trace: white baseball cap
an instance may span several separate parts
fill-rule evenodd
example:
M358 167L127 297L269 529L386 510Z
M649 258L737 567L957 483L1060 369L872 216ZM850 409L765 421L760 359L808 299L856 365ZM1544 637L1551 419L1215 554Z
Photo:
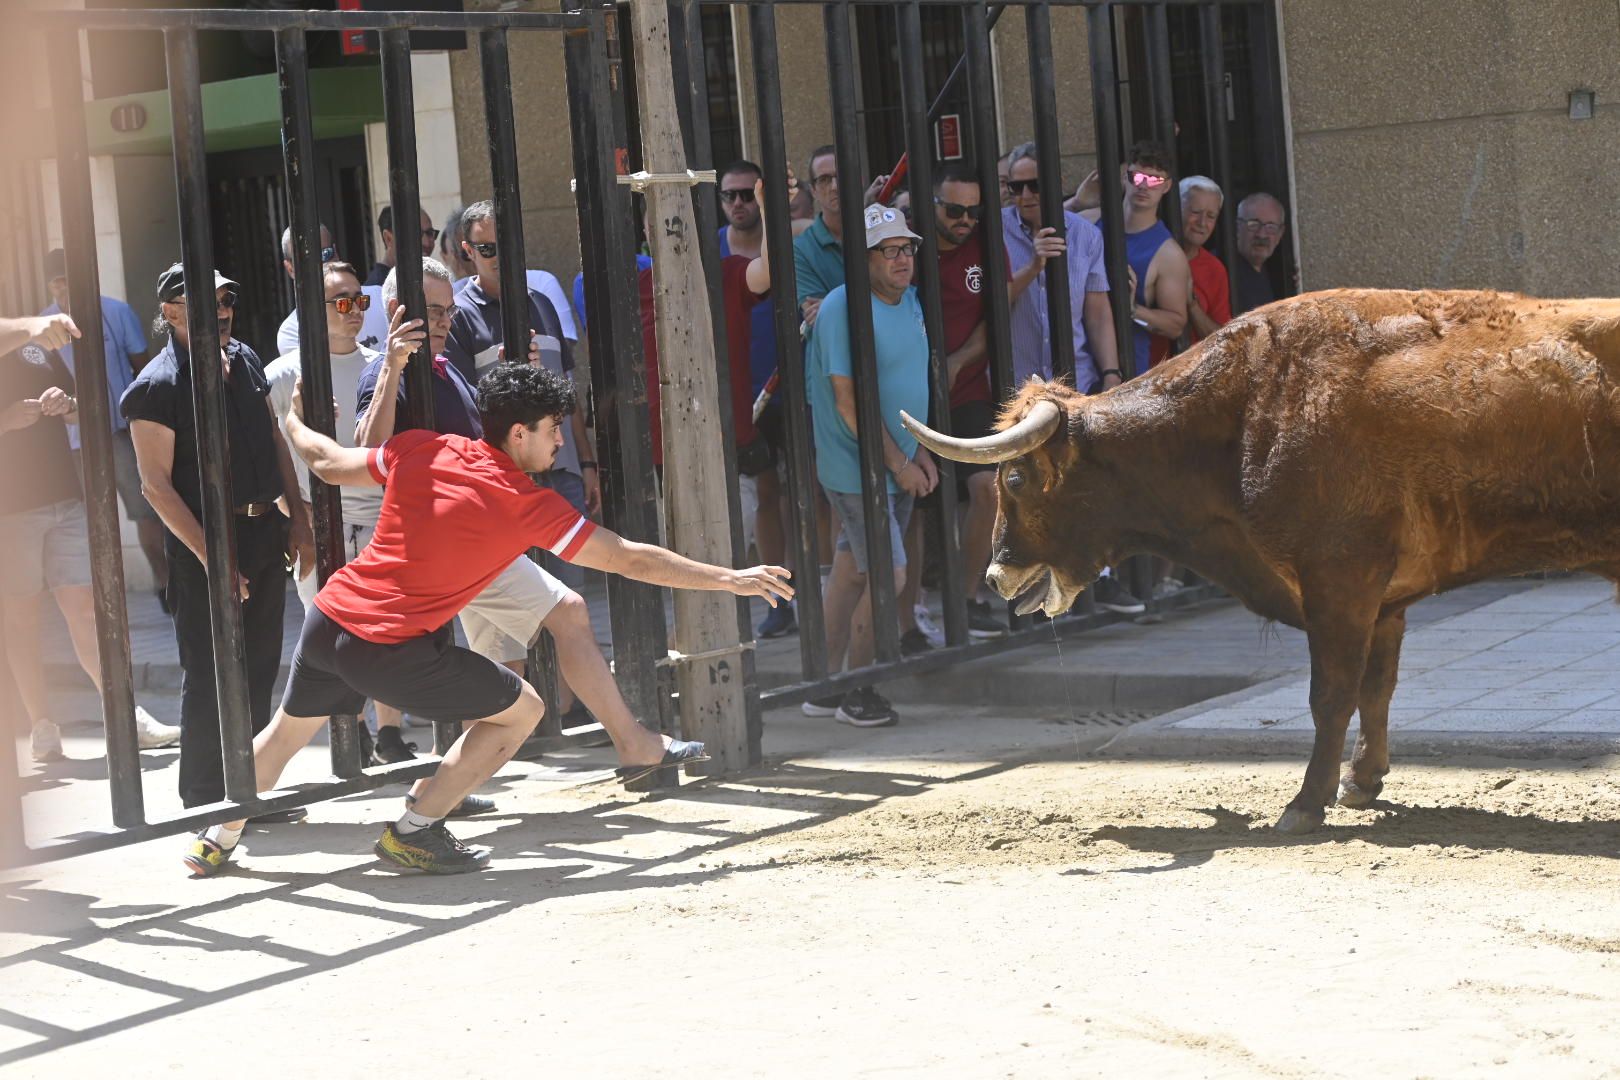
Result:
M866 248L871 249L887 239L905 238L920 242L922 238L910 230L903 213L877 203L866 207L865 216Z

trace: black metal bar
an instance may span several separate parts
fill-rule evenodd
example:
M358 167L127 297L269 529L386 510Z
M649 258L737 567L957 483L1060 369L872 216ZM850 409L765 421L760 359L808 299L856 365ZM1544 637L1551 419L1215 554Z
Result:
M938 240L933 199L935 189L933 133L929 116L924 113L925 71L920 2L911 2L895 7L913 215L921 241L917 264L928 271L917 276L928 337L931 373L930 382L933 422L939 430L950 434L950 378L948 370L940 283ZM941 587L945 636L950 645L968 641L966 599L962 592L963 560L957 527L957 493L954 462L941 458L939 462L939 536L942 554ZM981 189L982 205L992 210L990 217L1000 212L985 190ZM908 567L909 573L920 573L922 567Z
M305 32L297 29L278 31L275 36L282 119L282 143L299 320L303 418L313 428L331 437L336 433L322 270L314 137L308 80L309 65ZM316 572L322 585L344 562L340 492L309 473L309 489L317 553ZM334 775L345 778L360 774L362 767L356 715L334 715L329 722L330 754Z
M53 12L31 11L28 18L65 28L138 31L198 30L273 31L299 29L307 31L479 31L496 25L522 30L566 30L583 28L586 22L578 15L531 12L347 11L290 11L169 8L142 10L112 10L92 9Z
M1068 237L1064 199L1054 65L1050 41L1050 8L1039 4L1025 9L1038 172L1041 184L1042 224L1058 229L1058 235ZM1051 366L1054 377L1074 376L1073 296L1067 257L1048 260L1044 269Z
M57 144L57 165L64 244L74 319L82 335L74 347L76 395L78 402L103 718L106 741L113 821L122 828L145 822L142 791L113 452L113 421L109 399L90 169L85 125L78 31L57 31L51 35L50 63ZM11 462L10 468L29 467L29 462Z
M1170 175L1179 180L1181 173L1178 162L1167 8L1161 3L1147 8L1145 23L1150 96L1154 119L1155 138L1168 153L1170 160ZM1181 211L1178 185L1173 183L1161 202L1166 224L1177 238L1181 236Z
M990 193L999 190L998 162L1000 149L994 73L987 7L982 1L964 9L966 51L973 119L975 162L987 205ZM1014 389L1008 298L1008 278L1005 258L987 257L984 265L987 328L991 355L990 372L995 400L1004 401ZM999 253L1005 250L1000 214L985 214L981 222L982 242L985 253Z
M1111 624L1131 621L1135 617L1099 610L1090 613L1066 615L1049 623L1014 630L1004 637L937 649L890 663L880 663L815 680L775 687L761 693L762 704L767 710L839 693L858 687L950 669L960 663L991 657L1014 649L1050 643L1055 637L1065 637ZM1183 589L1162 600L1158 610L1171 611L1227 596L1224 591L1212 584Z
M820 584L816 520L816 485L798 313L791 299L797 295L791 220L785 198L788 155L784 135L775 9L768 5L757 5L748 10L762 168L767 192L784 194L779 197L767 197L764 218L775 303L779 407L782 411L787 448L786 479L789 525L796 547L795 605L798 617L802 672L808 679L823 676L827 669L825 627Z
M1271 194L1287 208L1291 202L1287 152L1287 128L1284 115L1280 60L1281 44L1276 8L1268 6L1248 8L1244 13L1249 21L1250 70L1254 72L1253 85L1254 130L1257 134L1255 153L1263 190ZM1272 261L1282 271L1283 289L1279 295L1291 295L1297 291L1297 263L1292 240L1278 245Z
M612 8L590 8L588 33L570 32L564 45L573 136L577 204L593 392L597 400L596 425L597 456L603 473L604 514L610 527L630 539L656 543L658 536L656 484L646 417L647 397L628 189L617 184L617 151L623 137L622 66L609 60L616 27ZM655 662L668 654L663 598L658 588L617 575L607 575L616 678L632 714L658 728L667 724Z
M1117 77L1115 64L1112 13L1108 6L1087 8L1088 39L1101 201L1100 220L1105 242L1105 255L1121 370L1125 380L1135 376L1133 317L1134 298L1130 291L1124 229Z
M484 101L498 244L503 338L508 362L524 362L528 355L531 330L527 303L526 252L523 228L507 34L503 28L485 29L479 35Z
M872 300L865 241L862 157L851 26L852 11L848 1L825 6L824 15L836 149L845 270L846 306L851 349L868 562L866 581L870 599L875 655L881 663L900 659L888 492L889 474L883 458L883 417L879 401L875 336L872 319Z
M208 195L207 169L197 35L190 29L174 29L164 32L171 111L183 266L185 278L193 404L195 410L208 583L225 790L228 799L242 801L256 794L249 695L237 571L234 505L230 485L230 450L225 422L226 404L214 283L215 267Z
M1224 49L1220 6L1211 4L1200 8L1198 14L1204 92L1214 176L1224 195L1219 221L1220 251L1229 273L1238 256L1236 234L1235 215L1238 198L1231 188L1231 181L1225 77Z

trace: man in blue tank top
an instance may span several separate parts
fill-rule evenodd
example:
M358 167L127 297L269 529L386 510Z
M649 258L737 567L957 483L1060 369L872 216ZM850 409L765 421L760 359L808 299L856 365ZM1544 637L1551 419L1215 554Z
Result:
M1156 143L1144 140L1133 145L1126 159L1123 181L1126 253L1133 280L1134 375L1146 372L1154 355L1153 338L1161 338L1156 354L1162 357L1187 325L1191 277L1189 264L1179 244L1158 216L1159 206L1172 183L1169 155ZM1095 222L1100 216L1100 211L1088 211L1084 216Z

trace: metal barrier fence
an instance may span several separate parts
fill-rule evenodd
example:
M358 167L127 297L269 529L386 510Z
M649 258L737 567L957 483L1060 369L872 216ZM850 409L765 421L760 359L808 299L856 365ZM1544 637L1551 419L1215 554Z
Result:
M331 434L333 424L314 173L307 34L368 29L380 33L390 191L395 221L415 221L419 214L410 31L463 31L477 38L501 251L524 251L508 46L509 31L561 31L564 49L597 430L606 523L629 539L656 540L659 528L633 252L635 231L629 192L617 181L627 130L613 5L570 0L561 13L89 11L47 15L64 238L73 295L100 295L83 102L79 35L92 29L164 34L186 280L211 281L215 260L208 212L198 33L215 30L262 31L275 35L306 406L311 426ZM923 78L922 9L941 6L962 12L975 161L983 192L998 191L999 134L989 31L1007 9L1022 9L1029 46L1030 89L1044 220L1063 222L1052 19L1086 19L1109 280L1125 281L1118 103L1112 25L1116 8L1146 8L1160 140L1171 145L1165 8L1199 7L1207 88L1222 89L1221 11L1255 6L1274 19L1271 0L843 0L743 0L752 50L761 164L768 190L785 191L787 169L775 9L781 4L818 4L823 12L840 191L864 191L851 17L856 5L886 8L896 20L911 187L933 191L933 137ZM236 570L222 379L213 364L193 365L214 650L227 801L149 821L142 794L99 307L81 304L78 374L113 828L29 848L17 791L0 794L0 842L12 863L42 862L327 799L425 775L436 759L366 769L360 759L355 717L335 718L330 730L333 780L262 799L255 790L241 616L232 587ZM952 463L940 462L945 647L919 657L901 658L881 450L875 344L864 250L844 251L859 415L861 476L876 630L876 664L858 671L828 673L819 581L812 439L796 308L776 303L790 531L798 562L801 679L756 695L768 707L933 669L1119 619L1089 605L1047 627L1009 614L1009 636L969 644ZM664 601L658 588L610 576L608 589L617 681L634 715L669 723ZM672 27L690 168L712 168L698 0L675 0ZM991 258L986 266L992 383L998 400L1013 390L1006 263ZM932 397L939 428L949 431L948 389L938 275L918 279L930 346ZM1061 259L1046 264L1053 371L1073 374L1068 267ZM337 491L311 477L318 573L323 581L343 560ZM791 224L783 200L772 199L765 218L775 296L796 296ZM718 352L725 355L714 200L697 202ZM199 290L188 310L193 354L215 355L219 347L212 294ZM412 364L406 376L409 420L432 426L431 368ZM1111 293L1121 366L1132 376L1131 299L1117 287ZM401 259L398 294L410 317L425 317L420 263ZM506 355L524 356L528 340L524 305L503 304ZM518 259L501 260L502 295L522 296L524 267ZM863 204L854 198L841 203L844 235L863 235ZM552 702L550 659L543 647L530 660L543 697ZM982 241L987 251L1002 250L1000 216L985 214ZM934 229L923 227L919 266L938 265ZM1214 176L1228 191L1225 137L1216 135ZM1213 595L1200 586L1154 605L1173 608ZM1229 253L1234 232L1229 200L1220 228ZM717 407L728 450L733 442L729 407ZM441 753L456 732L441 724L435 742ZM720 402L729 400L727 365L721 364ZM738 608L745 639L752 636L745 603ZM731 503L737 551L741 533L735 496Z
M549 31L564 33L576 167L580 178L579 224L596 311L615 311L591 337L596 392L619 399L621 414L646 398L639 357L622 349L619 328L636 326L635 311L622 309L622 298L633 290L626 198L615 186L615 133L622 135L621 98L608 72L610 9L597 7L563 13L305 12L206 10L83 11L40 15L48 40L63 229L70 287L75 296L100 296L81 66L81 35L87 31L154 32L164 35L180 215L180 242L186 281L212 281L216 259L210 228L198 37L208 31L263 31L274 36L282 111L282 141L292 230L305 407L311 426L331 435L334 423L320 253L307 41L309 33L364 30L380 33L391 200L397 220L416 221L419 211L410 32L455 31L475 36L481 60L499 242L505 251L524 250L508 55L508 32ZM192 364L215 671L221 728L226 800L150 821L142 791L100 307L86 302L75 313L83 336L77 345L86 501L114 829L29 847L17 786L0 786L0 844L10 864L38 863L288 808L426 775L438 765L431 759L366 769L360 758L355 717L335 717L331 727L332 781L263 799L256 792L241 612L235 595L236 559L224 388L218 364ZM616 581L613 596L621 677L628 703L641 715L659 715L654 662L663 655L661 601L656 588ZM319 575L322 581L343 562L338 491L310 477ZM605 510L611 525L634 539L656 539L652 496L620 485ZM218 356L220 347L213 290L191 290L187 322L194 356ZM648 473L645 423L625 413L623 428L642 437L603 442L601 457L621 476ZM407 371L407 422L432 427L431 366L413 363ZM399 298L409 317L426 318L420 261L398 261ZM505 304L504 342L511 357L528 353L525 305ZM523 260L505 259L500 268L504 296L524 294ZM544 648L531 657L544 688L552 668ZM437 725L436 746L441 754L458 733L452 725ZM656 622L657 634L630 631Z

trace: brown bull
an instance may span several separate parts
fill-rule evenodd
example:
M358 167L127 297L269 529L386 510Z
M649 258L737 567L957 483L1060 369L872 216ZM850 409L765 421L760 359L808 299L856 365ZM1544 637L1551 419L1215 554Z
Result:
M1388 769L1387 724L1408 605L1430 594L1494 576L1541 570L1586 570L1620 582L1620 300L1542 300L1484 292L1341 291L1305 295L1254 311L1161 367L1108 393L1087 398L1062 385L1031 382L1005 410L999 434L975 440L950 440L906 417L907 426L933 451L950 459L1001 462L990 585L1026 611L1064 612L1102 568L1136 552L1157 554L1217 582L1258 614L1304 630L1309 640L1315 744L1302 787L1276 825L1291 833L1315 828L1332 801L1349 718L1360 708L1360 737L1336 795L1342 805L1365 808L1379 793Z

